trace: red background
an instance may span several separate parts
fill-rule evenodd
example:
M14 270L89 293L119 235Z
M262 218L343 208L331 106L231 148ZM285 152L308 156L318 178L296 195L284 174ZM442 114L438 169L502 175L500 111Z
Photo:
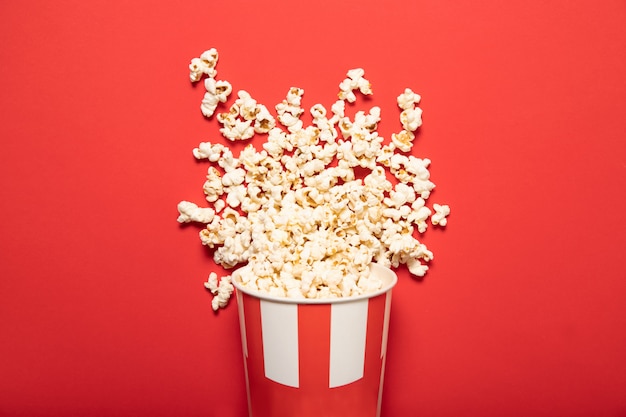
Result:
M214 316L203 283L212 267L193 227L178 226L176 204L183 198L201 203L206 164L196 163L190 152L202 140L220 140L215 125L200 115L201 90L188 82L188 61L210 47L219 49L218 75L270 107L282 100L291 85L305 88L304 108L320 102L329 108L348 69L362 66L375 91L372 102L384 108L381 131L386 137L397 128L395 98L406 86L423 95L424 121L413 154L432 159L431 174L437 187L430 201L450 204L452 211L446 231L431 229L424 240L436 255L426 279L419 283L401 270L392 310L383 416L626 416L626 268L624 263L626 198L626 1L336 1L296 2L198 1L160 2L3 0L0 6L0 193L0 416L244 416L246 411L243 369L235 303Z

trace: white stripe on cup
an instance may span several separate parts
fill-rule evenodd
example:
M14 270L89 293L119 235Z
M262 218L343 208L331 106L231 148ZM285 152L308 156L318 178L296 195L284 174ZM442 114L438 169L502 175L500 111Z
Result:
M261 300L260 305L265 376L270 379L281 384L297 388L299 384L298 341L298 323L297 304L277 303Z
M364 373L364 366L368 309L368 299L353 302L332 304L331 311L329 388L333 388L351 383L363 377Z

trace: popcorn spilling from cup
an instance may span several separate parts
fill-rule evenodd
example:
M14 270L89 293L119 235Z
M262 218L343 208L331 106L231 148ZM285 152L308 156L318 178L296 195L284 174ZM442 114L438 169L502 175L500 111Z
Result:
M303 89L291 87L284 100L275 106L276 117L246 91L240 90L227 111L216 113L220 106L225 106L234 89L228 81L216 79L218 52L212 47L189 64L191 82L199 82L203 77L206 91L200 107L205 118L217 117L221 135L230 141L248 140L258 135L267 135L261 151L249 144L236 157L228 147L220 143L202 142L193 151L194 158L210 162L203 189L208 207L182 200L178 205L180 223L197 222L206 225L199 234L202 244L212 249L215 263L227 269L248 265L249 273L241 275L242 287L279 297L318 299L357 296L381 289L382 283L369 274L369 263L376 262L387 267L407 266L411 274L420 277L426 273L433 253L415 237L426 232L428 223L445 227L450 210L448 205L434 204L430 209L426 204L434 187L428 168L431 161L410 155L416 131L422 124L421 97L407 87L397 98L402 130L393 134L387 144L377 131L382 109L375 106L366 111L359 111L351 118L346 115L346 103L355 103L358 94L372 95L371 85L361 68L351 69L339 86L338 98L329 111L319 103L310 108L312 123L306 127L301 119ZM212 271L205 285L213 295L212 309L216 310L226 306L233 291L230 274L220 278Z

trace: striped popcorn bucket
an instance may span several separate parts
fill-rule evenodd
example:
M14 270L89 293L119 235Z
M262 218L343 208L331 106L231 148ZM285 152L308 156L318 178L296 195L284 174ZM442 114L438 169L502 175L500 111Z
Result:
M397 276L392 270L372 263L371 273L380 276L384 283L382 290L362 296L329 300L298 300L274 297L247 290L239 284L239 270L232 275L236 290L243 349L245 375L250 417L378 417L380 414L392 288L397 283Z

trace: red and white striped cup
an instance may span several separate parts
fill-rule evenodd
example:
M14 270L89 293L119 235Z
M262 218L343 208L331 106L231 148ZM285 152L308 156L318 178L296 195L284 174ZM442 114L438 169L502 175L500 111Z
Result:
M274 297L245 289L239 283L240 270L235 271L232 276L237 295L250 417L379 417L380 413L392 289L398 280L393 270L372 263L371 273L381 277L384 283L382 290L362 296L327 300L291 299Z

